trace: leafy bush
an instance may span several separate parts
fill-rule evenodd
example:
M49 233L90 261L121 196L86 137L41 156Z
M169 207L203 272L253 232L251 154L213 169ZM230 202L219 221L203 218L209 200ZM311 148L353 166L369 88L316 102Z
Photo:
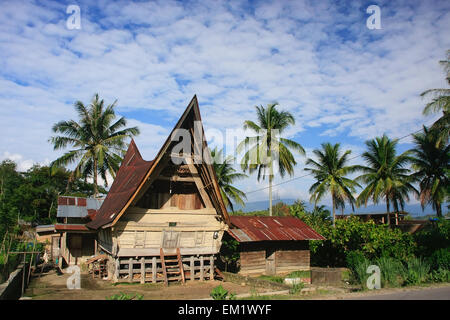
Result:
M450 249L450 221L448 220L442 219L428 226L424 229L414 234L414 239L417 244L416 252L415 252L417 256L428 257L432 255L435 250L440 249Z
M354 284L359 284L363 288L365 288L367 279L371 275L367 273L367 269L371 262L359 251L353 251L348 253L346 260L347 260L347 265L350 270L350 282Z
M386 225L377 225L372 221L364 222L360 221L358 217L353 216L345 220L337 220L335 228L326 222L316 230L328 240L321 241L311 241L310 247L312 264L322 266L341 267L346 266L346 257L348 252L355 251L360 251L368 260L374 260L382 256L392 257L401 260L406 260L413 256L415 245L412 236L397 229L391 229Z
M106 297L106 300L141 300L143 299L143 295L137 294L133 295L127 294L121 292L121 293L113 295L109 297Z
M404 281L407 276L407 273L403 264L398 260L394 258L388 257L381 257L376 260L375 263L380 269L381 273L381 283L382 287L394 286L395 287L402 285Z
M292 294L296 294L300 292L304 287L305 286L303 282L297 282L299 283L294 283L292 287L289 289L289 293Z
M434 282L449 282L450 280L450 270L442 268L438 268L440 269L434 270L431 273L431 280Z
M211 297L215 300L227 300L227 296L228 298L228 300L234 300L236 297L236 295L231 293L230 295L227 290L222 287L222 285L216 286L218 287L213 288L210 294Z
M407 264L406 281L407 284L419 284L427 281L429 276L430 269L431 269L430 265L426 260L419 258L413 258L408 260Z
M450 249L448 248L442 248L433 252L433 253L430 258L430 262L433 269L435 270L439 269L443 269L450 270Z

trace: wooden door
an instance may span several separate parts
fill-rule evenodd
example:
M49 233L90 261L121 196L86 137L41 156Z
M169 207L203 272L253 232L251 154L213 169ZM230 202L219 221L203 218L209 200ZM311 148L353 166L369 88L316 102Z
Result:
M56 258L58 258L60 254L60 237L58 236L53 236L52 239L51 247L50 258L51 260L56 261Z
M69 245L70 259L69 264L78 264L79 260L79 259L82 255L82 239L81 235L71 234L70 233Z
M170 231L163 231L163 235L162 248L167 249L177 248L178 246L179 239L180 235L180 232Z
M276 251L272 249L268 248L267 250L266 248L266 274L269 275L274 275L276 272L275 263L275 259Z

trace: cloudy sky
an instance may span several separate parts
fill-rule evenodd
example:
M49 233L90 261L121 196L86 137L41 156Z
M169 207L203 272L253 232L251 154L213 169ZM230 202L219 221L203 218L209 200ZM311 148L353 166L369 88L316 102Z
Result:
M286 132L286 136L302 144L310 155L323 142L340 142L355 155L364 151L364 141L386 133L392 138L401 137L432 123L435 118L421 116L424 103L419 94L429 88L446 87L443 71L438 64L450 47L450 1L299 1L113 1L96 1L0 1L0 124L3 133L0 137L0 159L14 159L24 171L34 163L47 164L60 155L47 141L52 134L51 127L58 120L76 118L72 103L78 100L88 103L96 91L108 104L118 99L118 113L127 117L130 125L138 125L142 134L135 139L144 157L149 160L153 158L193 95L197 93L207 138L229 130L241 129L244 119L255 120L255 105L264 105L276 101L295 116L296 124ZM275 197L308 199L308 189L313 181L307 176L279 186L275 190ZM369 29L365 22L372 15L365 10L371 5L378 5L381 13L381 29ZM77 5L80 9L80 29L69 29L67 23L71 16L68 5ZM266 187L266 182L259 183L254 176L237 184L244 192ZM248 201L267 199L267 190L248 193ZM299 156L294 178L304 175L304 158ZM404 138L399 146L400 152L412 146ZM221 145L219 139L211 139L210 145Z

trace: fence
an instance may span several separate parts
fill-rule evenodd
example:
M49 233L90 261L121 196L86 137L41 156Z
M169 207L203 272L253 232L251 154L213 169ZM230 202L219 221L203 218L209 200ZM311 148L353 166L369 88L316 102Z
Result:
M164 273L160 257L158 255L153 257L121 257L116 259L115 274L115 281L122 282L142 282L140 283L150 282L155 283L159 281L164 281ZM190 256L182 256L181 261L182 261L184 273L187 280L214 280L214 267L215 255L204 255L196 256L192 255Z

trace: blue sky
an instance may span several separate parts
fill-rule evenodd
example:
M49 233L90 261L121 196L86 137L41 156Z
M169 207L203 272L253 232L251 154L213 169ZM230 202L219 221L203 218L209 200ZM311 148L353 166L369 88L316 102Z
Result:
M424 118L421 113L424 103L419 94L428 88L445 87L444 74L438 63L450 47L450 1L279 1L104 1L0 1L0 123L4 133L0 137L0 159L14 159L24 171L34 163L47 164L62 153L53 151L47 140L52 135L51 126L57 121L76 117L72 104L78 99L87 103L97 91L108 103L118 99L118 113L127 117L130 125L138 125L142 132L136 141L145 159L152 159L193 95L197 94L207 135L215 130L241 129L243 120L255 118L254 106L278 101L281 109L291 111L297 123L286 132L286 136L299 142L307 149L308 155L324 141L339 142L356 155L364 151L364 141L385 133L392 137L401 137L433 122L435 117ZM276 193L281 198L308 198L308 189L312 182L311 177L278 186ZM366 27L367 7L374 4L381 8L381 30L371 30ZM66 9L71 3L80 6L81 29L68 30ZM243 190L248 191L266 186L253 176L236 184ZM267 190L249 194L248 201L267 199ZM303 176L305 158L299 157L294 176ZM398 148L402 151L410 148L409 139L403 139Z

